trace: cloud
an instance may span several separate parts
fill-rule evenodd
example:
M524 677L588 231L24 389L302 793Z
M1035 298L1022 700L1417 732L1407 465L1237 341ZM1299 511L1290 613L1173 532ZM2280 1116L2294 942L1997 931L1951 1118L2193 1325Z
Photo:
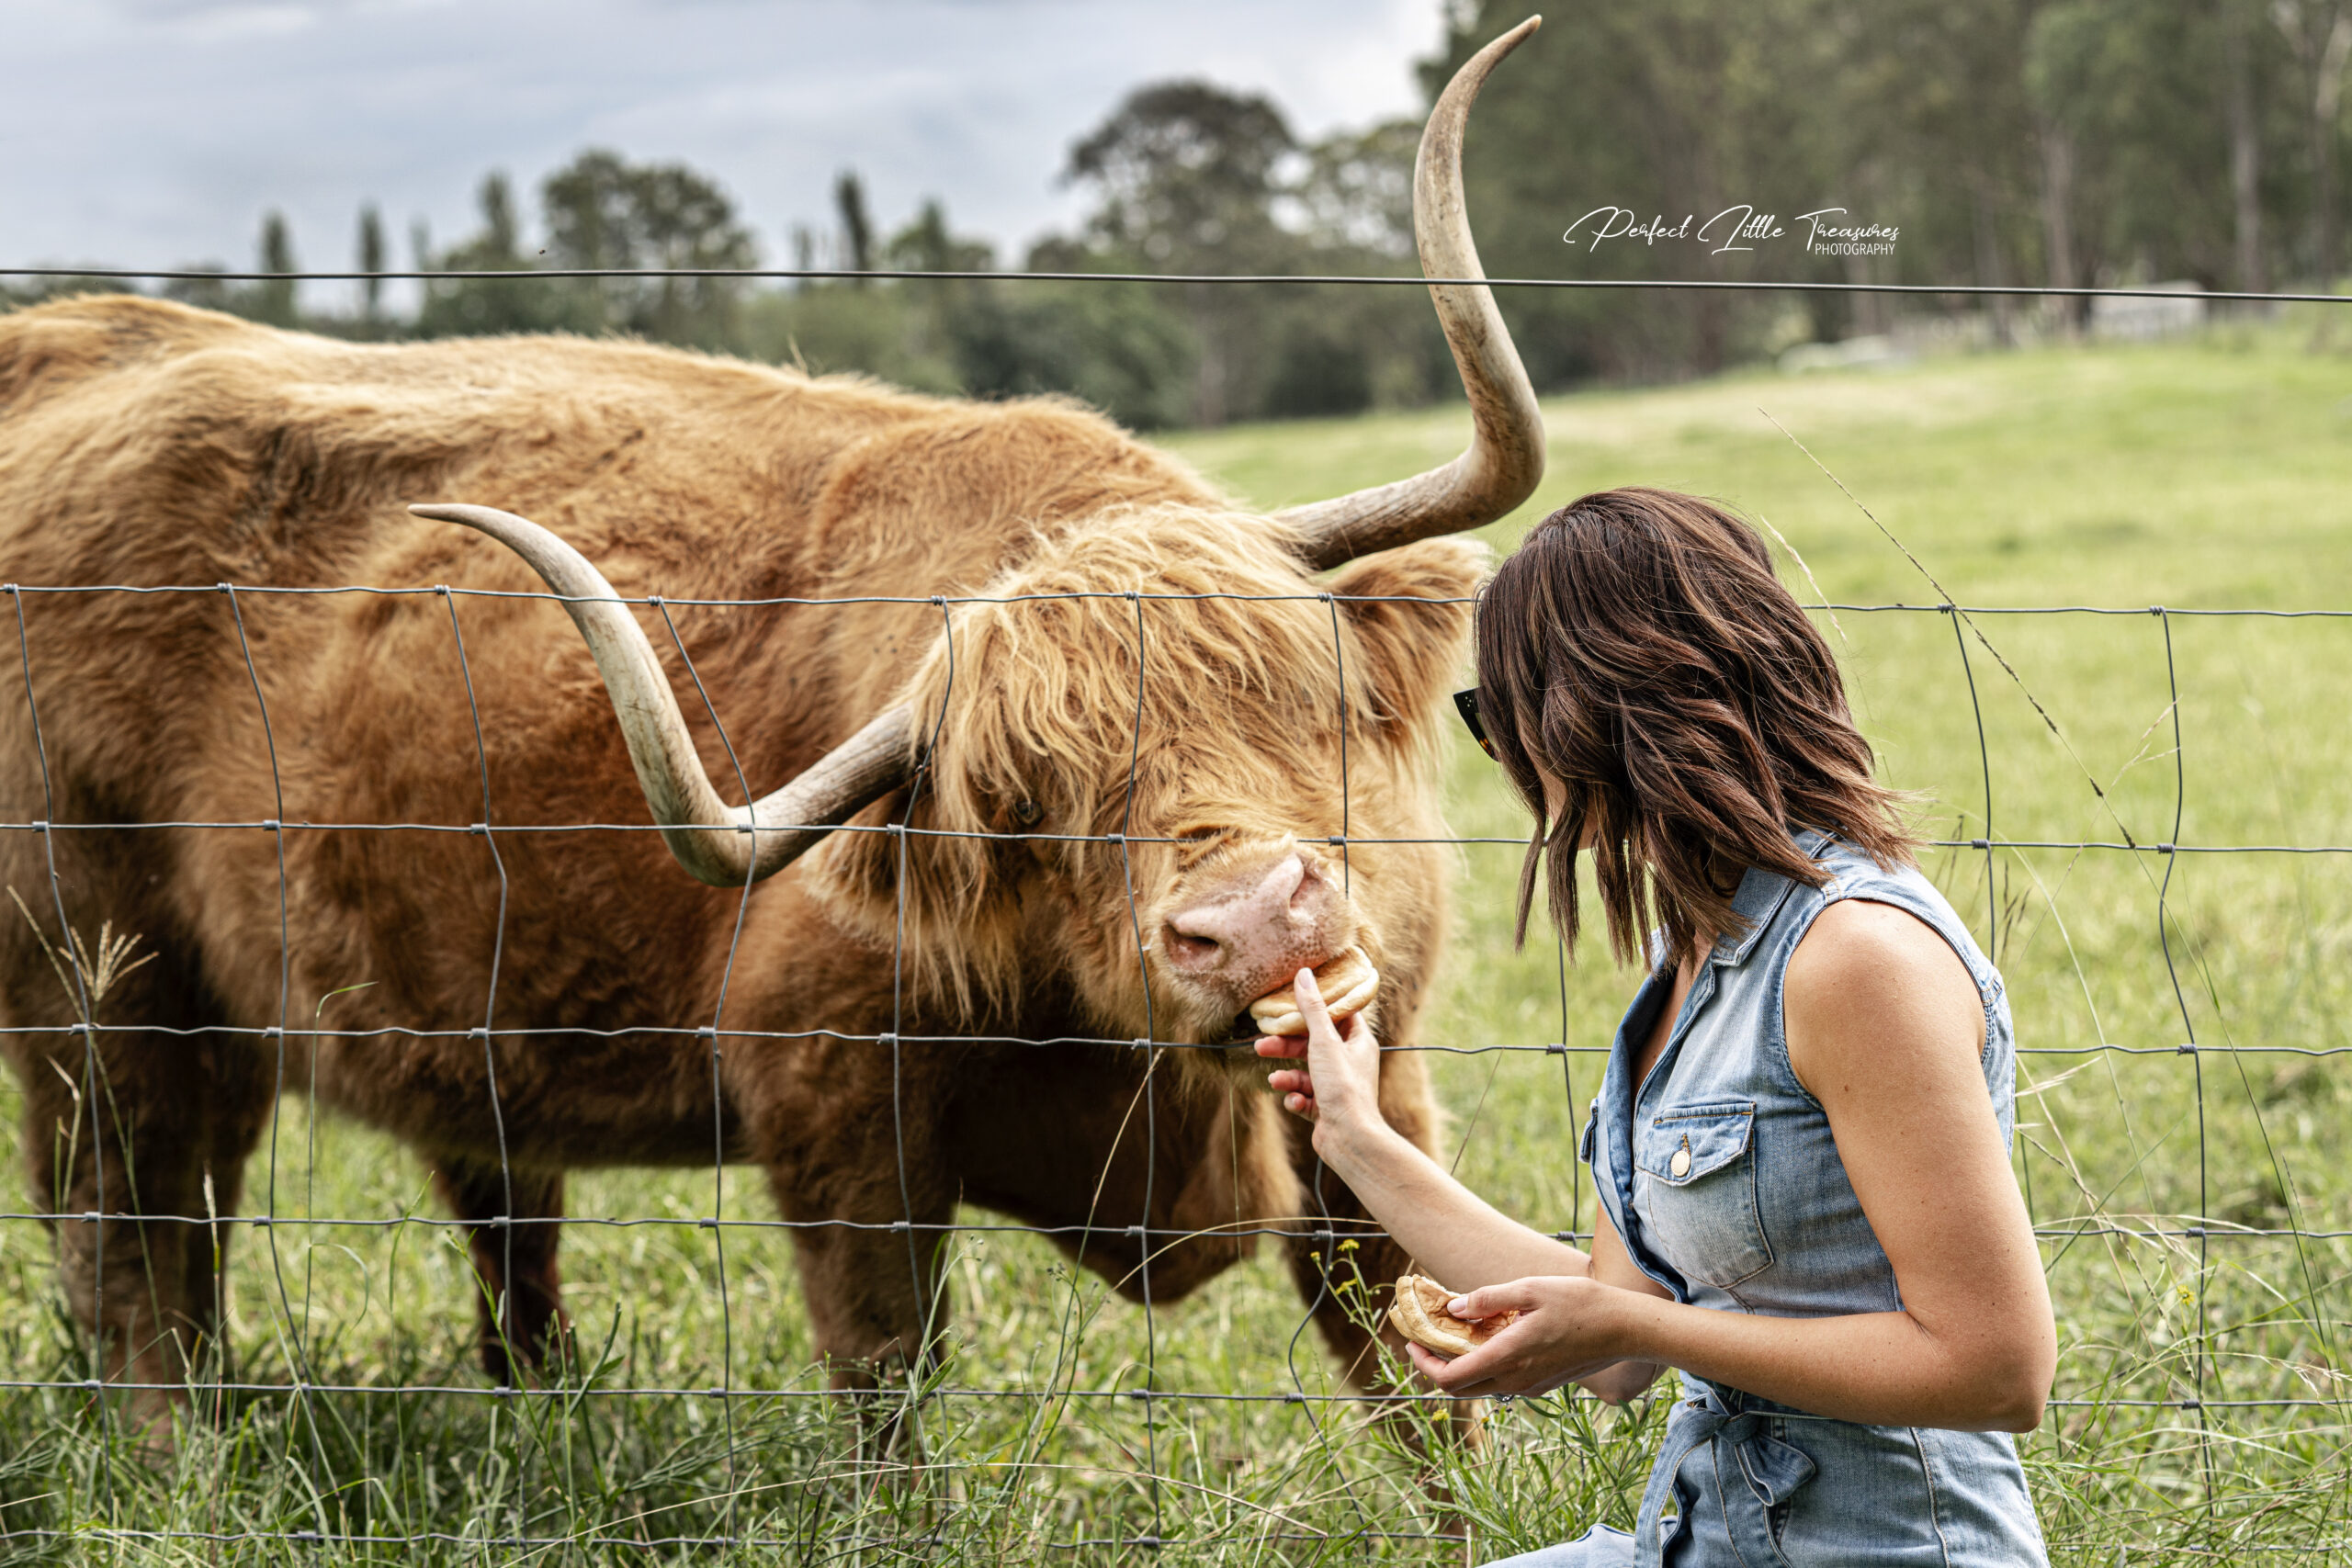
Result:
M198 259L247 262L264 209L287 212L301 261L320 266L347 263L360 204L377 201L396 237L420 218L444 241L473 228L473 191L487 170L503 169L526 190L584 145L607 145L636 160L684 159L729 188L772 258L783 255L793 224L829 225L834 175L856 167L881 223L895 227L927 196L944 199L958 230L986 234L1009 252L1072 218L1077 197L1055 182L1069 146L1141 81L1192 74L1270 94L1306 135L1419 110L1412 64L1442 34L1438 0L1194 0L1181 6L1113 0L17 0L10 28L11 90L0 103L0 138L43 152L0 164L9 259L171 265Z

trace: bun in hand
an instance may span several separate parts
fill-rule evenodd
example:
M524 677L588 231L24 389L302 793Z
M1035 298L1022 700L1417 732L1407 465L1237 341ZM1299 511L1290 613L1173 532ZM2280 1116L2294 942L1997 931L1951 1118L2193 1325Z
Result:
M1334 1021L1363 1010L1374 1000L1380 976L1361 947L1351 946L1314 972L1321 997ZM1262 1033L1279 1036L1305 1036L1308 1026L1297 1005L1293 982L1288 980L1250 1005L1250 1014Z
M1516 1310L1479 1320L1460 1319L1447 1310L1447 1303L1458 1294L1428 1277L1407 1273L1395 1285L1396 1300L1388 1314L1388 1323L1408 1339L1442 1356L1458 1357L1484 1344L1517 1319Z

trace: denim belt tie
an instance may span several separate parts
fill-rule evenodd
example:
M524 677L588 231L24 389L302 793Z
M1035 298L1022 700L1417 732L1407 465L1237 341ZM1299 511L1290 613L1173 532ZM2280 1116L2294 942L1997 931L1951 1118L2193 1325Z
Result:
M1772 1422L1788 1414L1735 1408L1738 1397L1688 1379L1685 1397L1672 1414L1660 1461L1652 1470L1636 1523L1634 1562L1646 1566L1662 1561L1661 1518L1687 1458L1703 1445L1712 1445L1717 1491L1726 1527L1742 1553L1750 1561L1771 1562L1775 1551L1767 1509L1784 1503L1815 1475L1816 1466L1808 1454L1772 1435ZM1688 1502L1678 1513L1676 1538L1690 1527ZM1737 1484L1726 1472L1726 1457L1737 1470Z

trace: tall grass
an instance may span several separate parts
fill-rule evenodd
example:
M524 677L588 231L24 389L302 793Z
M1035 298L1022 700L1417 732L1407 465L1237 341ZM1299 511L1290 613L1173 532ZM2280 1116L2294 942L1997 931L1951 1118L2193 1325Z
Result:
M572 1179L571 1211L659 1223L567 1229L565 1270L581 1355L548 1390L485 1393L473 1364L469 1268L426 1200L427 1171L383 1137L286 1104L277 1129L278 1225L233 1237L232 1384L311 1383L303 1393L206 1393L175 1451L158 1452L83 1388L0 1389L0 1553L42 1561L562 1562L709 1555L666 1540L725 1535L745 1561L1290 1562L1482 1558L1631 1518L1663 1410L1555 1397L1495 1408L1476 1447L1431 1440L1419 1407L1376 1411L1344 1398L1282 1271L1262 1258L1157 1314L1157 1331L1034 1236L974 1232L953 1247L951 1353L920 1406L921 1467L861 1446L860 1415L824 1394L783 1235L729 1231L722 1320L707 1174L590 1172ZM1947 615L1932 609L1825 615L1891 782L1917 792L1924 833L1999 846L1932 852L1926 863L2006 972L2022 1046L2017 1165L2043 1240L2063 1339L2057 1405L2022 1449L2057 1561L2260 1562L2352 1551L2344 1366L2352 1198L2346 1057L2290 1054L2352 1048L2352 855L2164 855L2156 844L2352 844L2352 621ZM1757 378L1550 403L1554 478L1496 542L1582 490L1644 481L1714 494L1780 531L1792 582L1844 604L1935 604L1942 598L1759 410L1798 435L1966 606L2352 607L2352 362L2307 353L2292 322L2164 346L1986 355L1799 380ZM1599 952L1510 951L1510 844L1464 846L1450 974L1430 1044L1566 1043L1568 1051L1434 1056L1465 1179L1542 1229L1589 1229L1594 1201L1573 1155L1610 1032L1634 981ZM1442 412L1193 434L1175 445L1240 493L1270 505L1398 476L1456 448L1463 421ZM37 1225L0 1221L0 1366L12 1380L67 1383L85 1374ZM1482 757L1462 746L1451 781L1451 820L1464 836L1512 839L1523 827ZM726 1213L765 1214L755 1172L727 1172ZM2080 839L2141 844L2139 852L2017 848ZM358 1228L304 1225L306 1215L418 1222Z

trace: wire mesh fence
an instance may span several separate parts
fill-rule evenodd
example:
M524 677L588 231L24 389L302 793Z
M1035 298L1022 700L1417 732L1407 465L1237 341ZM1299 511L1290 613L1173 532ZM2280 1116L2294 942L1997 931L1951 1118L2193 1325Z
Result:
M18 1375L42 1352L20 1338L2 1389L63 1411L88 1440L17 1473L0 1461L0 1540L30 1552L148 1545L192 1553L226 1548L340 1549L354 1556L765 1551L794 1561L905 1557L941 1544L989 1509L987 1486L1056 1481L1037 1416L1078 1409L1094 1443L1071 1485L1113 1486L1113 1531L1024 1537L1028 1550L1115 1554L1452 1551L1478 1542L1462 1471L1426 1458L1446 1418L1423 1397L1363 1374L1352 1386L1314 1349L1317 1315L1373 1313L1379 1279L1351 1278L1350 1255L1379 1229L1335 1211L1310 1161L1315 1212L1154 1224L1189 1172L1165 1168L1171 1062L1179 1054L1231 1054L1227 1041L924 1027L906 935L909 870L941 841L1081 849L1116 871L1138 990L1150 1004L1136 853L1185 838L1136 816L1148 733L1182 726L1186 693L1154 680L1161 618L1204 596L1135 587L1095 594L624 599L665 638L746 801L739 738L759 720L705 681L690 636L697 614L770 618L887 604L934 618L952 657L960 621L981 605L1012 613L1078 599L1133 606L1127 769L1115 823L956 829L914 822L922 773L888 819L818 825L883 840L896 863L896 934L875 955L888 967L876 1025L753 1027L738 998L753 890L707 895L730 901L712 1005L697 1017L594 1010L546 1020L514 1016L510 931L537 911L517 908L510 853L532 840L659 833L643 819L522 820L500 799L499 713L486 713L469 654L466 608L559 597L452 585L7 584L18 679L44 791L0 831L29 836L46 870L18 913L43 936L77 1021L5 1032L69 1043L74 1126L93 1149L113 1146L125 1110L110 1097L106 1049L234 1044L269 1075L258 1201L239 1212L134 1202L108 1186L106 1160L89 1207L36 1202L6 1213L21 1297L56 1290L25 1260L89 1242L93 1293L83 1322L106 1322L107 1294L148 1288L136 1256L119 1256L166 1224L205 1238L215 1300L227 1296L228 1241L242 1233L246 1294L259 1293L181 1379L141 1378L71 1324L66 1303L49 1344L62 1347L49 1375ZM2348 1551L2341 1452L2346 1425L2335 1337L2348 1262L2341 1213L2314 1213L2274 1155L2275 1190L2259 1203L2216 1201L2270 1145L2266 1111L2315 1100L2310 1077L2352 1048L2323 1032L2238 1039L2212 975L2214 933L2182 916L2176 876L2190 863L2318 864L2330 876L2352 842L2197 841L2185 724L2197 674L2177 646L2180 629L2275 625L2308 640L2312 666L2341 664L2334 639L2352 610L1819 602L1807 607L1901 626L1911 689L1939 695L1894 727L1934 727L1923 784L1954 829L1928 840L1924 859L1996 962L2046 920L2064 931L2069 878L2103 881L2075 904L2141 920L2136 947L2167 993L2168 1027L2140 1005L2116 1039L2089 1006L2089 1038L2041 1037L2021 1012L2018 1170L2054 1281L2067 1272L2146 1298L2124 1314L2139 1343L2070 1336L2038 1483L2071 1465L2097 1472L2101 1440L2154 1441L2169 1457L2153 1482L2143 1471L2120 1489L2165 1495L2145 1559ZM75 818L51 785L34 629L46 605L71 597L216 604L232 632L268 765L250 815L151 821ZM436 760L479 780L480 813L469 820L302 820L289 805L271 708L269 639L251 635L252 605L298 598L365 599L437 610L472 754ZM1134 1089L1120 1136L1141 1151L1141 1224L1022 1224L984 1209L919 1203L910 1168L909 1069L944 1054L989 1050L1121 1055ZM337 1028L299 983L301 900L288 841L379 837L478 841L476 877L492 911L478 1021L450 1016ZM1005 1376L964 1382L956 1359L921 1354L895 1376L843 1390L777 1376L777 1357L744 1354L756 1311L759 1334L794 1308L767 1243L851 1235L899 1240L925 1337L952 1292L984 1318L1012 1277L969 1248L994 1237L1058 1246L1058 1258L1113 1275L1125 1304L1090 1303L1075 1269L1021 1310L1050 1321L1045 1365L997 1354ZM274 1002L184 1025L106 1019L104 994L134 958L105 930L89 936L59 843L92 834L156 844L264 835L277 923ZM603 1236L602 1267L639 1271L704 1304L690 1316L717 1339L688 1355L616 1352L621 1313L601 1348L584 1326L506 1380L458 1375L456 1362L418 1365L418 1336L389 1331L373 1348L313 1309L313 1280L334 1254L384 1253L360 1267L364 1307L412 1328L421 1314L399 1301L400 1238L455 1240L438 1266L442 1303L484 1294L487 1321L504 1333L537 1235ZM533 1197L544 1163L509 1145L501 1068L563 1046L684 1045L700 1060L706 1158L633 1212ZM314 1187L337 1156L322 1145L318 1054L448 1041L479 1057L495 1168L478 1174L488 1209L448 1218L422 1210L421 1196L356 1213L318 1203ZM886 1217L769 1213L741 1185L741 1129L729 1123L729 1053L814 1045L888 1062L888 1171L897 1211ZM303 1507L232 1529L128 1523L158 1446L154 1395L207 1417L213 1431L253 1431L250 1414L276 1412L279 1461L304 1472ZM1462 1039L1440 1015L1394 1049L1415 1057L1483 1066L1489 1075L1464 1120L1456 1161L1475 1146L1497 1074L1523 1074L1522 1090L1571 1149L1608 1045L1581 1026L1592 998L1561 953L1515 961L1475 939L1455 965L1549 965L1559 1025L1544 1035ZM2117 691L2154 689L2156 719L2128 763L2169 773L2133 798L2091 771L2060 717L1988 628L2016 623L2061 627L2108 649ZM1287 1246L1300 1278L1288 1338L1226 1357L1226 1386L1200 1386L1165 1373L1206 1365L1182 1340L1218 1337L1190 1319L1171 1323L1165 1284L1181 1248ZM1464 600L1319 592L1222 597L1329 613L1340 822L1293 824L1346 878L1360 854L1411 845L1510 864L1523 840L1503 831L1432 838L1360 834L1341 616L1351 605L1389 604L1405 614L1458 615ZM1249 1407L1319 1458L1324 1512L1236 1503L1237 1489L1201 1478L1201 1407ZM463 1426L473 1450L512 1472L485 1486L462 1530L399 1526L369 1483L424 1425ZM1547 1450L1582 1462L1640 1451L1652 1416L1603 1416L1588 1398L1509 1412L1488 1424L1498 1453ZM573 1428L597 1406L650 1405L663 1411L652 1449L617 1440L552 1528L528 1503L527 1472L574 1466ZM1336 1455L1384 1440L1405 1473L1436 1461L1445 1480L1411 1518L1393 1510L1411 1484L1377 1495ZM2092 834L2043 833L2051 815L2003 807L2012 784L2038 801L2048 774L2106 824ZM966 667L929 720L934 750L953 726L985 722L990 672ZM1593 1200L1567 1164L1567 1191L1523 1218L1568 1240L1589 1236ZM2247 1450L2297 1451L2290 1486L2233 1482ZM2302 929L2329 957L2346 904L2306 886ZM2105 1163L2078 1148L2139 1114L2166 1128ZM61 1468L77 1471L71 1517L43 1511ZM2075 1075L2096 1064L2114 1091L2086 1107ZM2257 1083L2248 1064L2285 1061L2304 1077ZM1089 1363L1089 1337L1113 1340L1114 1355ZM2044 754L2020 761L2027 738L2045 730ZM1057 1255L1027 1257L1032 1284ZM916 1471L950 1489L904 1489Z

